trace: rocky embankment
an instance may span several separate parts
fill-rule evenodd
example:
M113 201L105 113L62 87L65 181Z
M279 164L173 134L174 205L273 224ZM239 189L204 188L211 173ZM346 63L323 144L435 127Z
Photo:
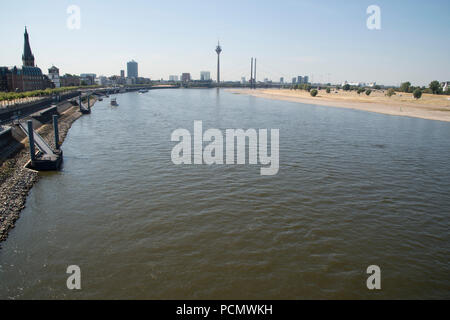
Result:
M14 157L3 162L0 168L0 242L4 241L7 237L8 233L15 225L21 211L24 207L28 193L34 184L39 178L38 172L28 169L24 167L29 160L29 151L28 138L22 141L24 146ZM81 116L78 106L72 106L60 115L58 125L59 129L60 141L64 140L73 122ZM36 131L54 148L53 128L51 123L45 124ZM91 105L96 101L94 100Z

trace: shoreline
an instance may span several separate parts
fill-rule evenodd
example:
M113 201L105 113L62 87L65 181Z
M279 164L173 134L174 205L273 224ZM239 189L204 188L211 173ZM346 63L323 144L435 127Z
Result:
M18 152L13 156L4 161L0 168L0 250L1 248L1 243L7 239L10 230L15 227L15 223L20 217L20 212L25 208L26 200L30 190L39 179L39 175L38 171L25 168L25 164L29 161L28 138L26 138L21 141L22 146ZM78 106L72 106L60 114L58 123L59 133L59 142L63 143L68 132L73 123L82 116ZM46 141L54 149L53 127L52 123L45 123L36 130ZM91 108L98 99L92 97Z
M351 93L331 93L327 94L324 90L320 90L318 95L315 97L310 96L309 92L301 90L277 89L227 89L227 91L236 94L243 94L266 99L285 101L324 106L364 111L396 116L400 116L418 118L439 121L450 122L450 100L444 100L445 98L450 99L450 96L439 96L425 95L424 100L408 101L410 95L403 93L399 93L391 98L383 97L380 91L376 96L375 94L368 97L363 93L359 96Z

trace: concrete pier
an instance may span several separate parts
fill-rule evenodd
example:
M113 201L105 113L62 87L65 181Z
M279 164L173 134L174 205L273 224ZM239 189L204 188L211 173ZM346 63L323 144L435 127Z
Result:
M52 170L57 170L60 168L63 158L63 153L61 149L53 150L38 133L33 131L33 124L32 120L27 120L27 126L23 123L19 123L19 127L28 135L30 148L30 163L28 167L39 171ZM36 157L35 150L35 144L40 151Z
M29 146L30 152L30 156L31 162L35 161L35 150L34 137L33 124L32 120L28 120L27 122L28 130Z
M85 97L87 97L87 107L82 104L82 101L81 96L80 94L80 99L79 103L80 105L80 112L83 114L89 114L91 113L90 104L90 96L89 94Z
M60 147L59 144L59 138L58 121L58 115L53 115L53 123L54 131L55 147L58 151Z

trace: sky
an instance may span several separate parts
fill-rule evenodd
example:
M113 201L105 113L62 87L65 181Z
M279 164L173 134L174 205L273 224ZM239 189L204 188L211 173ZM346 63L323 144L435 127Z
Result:
M0 66L21 65L24 25L28 28L31 46L37 65L45 71L54 64L62 74L94 73L107 76L120 74L121 69L126 70L126 62L133 59L139 63L139 76L159 79L189 71L194 79L199 79L201 70L211 71L211 76L215 79L217 58L215 48L219 39L223 50L221 57L221 80L237 80L250 77L250 57L257 57L257 80L267 78L277 82L283 76L286 82L299 75L308 75L313 82L374 82L387 85L396 85L408 80L414 85L427 85L433 80L450 81L450 0L345 0L289 0L277 1L255 0L174 0L168 1L130 0L126 1L102 0L0 1ZM369 16L366 11L369 5L378 5L381 10L381 30L368 30L366 22ZM80 8L80 29L69 29L66 24L71 15L66 11L71 4Z

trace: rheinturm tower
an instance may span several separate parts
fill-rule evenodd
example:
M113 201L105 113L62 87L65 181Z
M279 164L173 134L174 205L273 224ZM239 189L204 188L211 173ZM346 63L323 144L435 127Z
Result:
M222 51L219 41L218 44L215 51L216 51L217 55L218 55L217 66L217 85L220 85L220 54Z
M29 41L29 38L26 27L25 26L24 41L24 49L22 57L23 65L23 66L27 66L34 67L34 57L32 53Z

